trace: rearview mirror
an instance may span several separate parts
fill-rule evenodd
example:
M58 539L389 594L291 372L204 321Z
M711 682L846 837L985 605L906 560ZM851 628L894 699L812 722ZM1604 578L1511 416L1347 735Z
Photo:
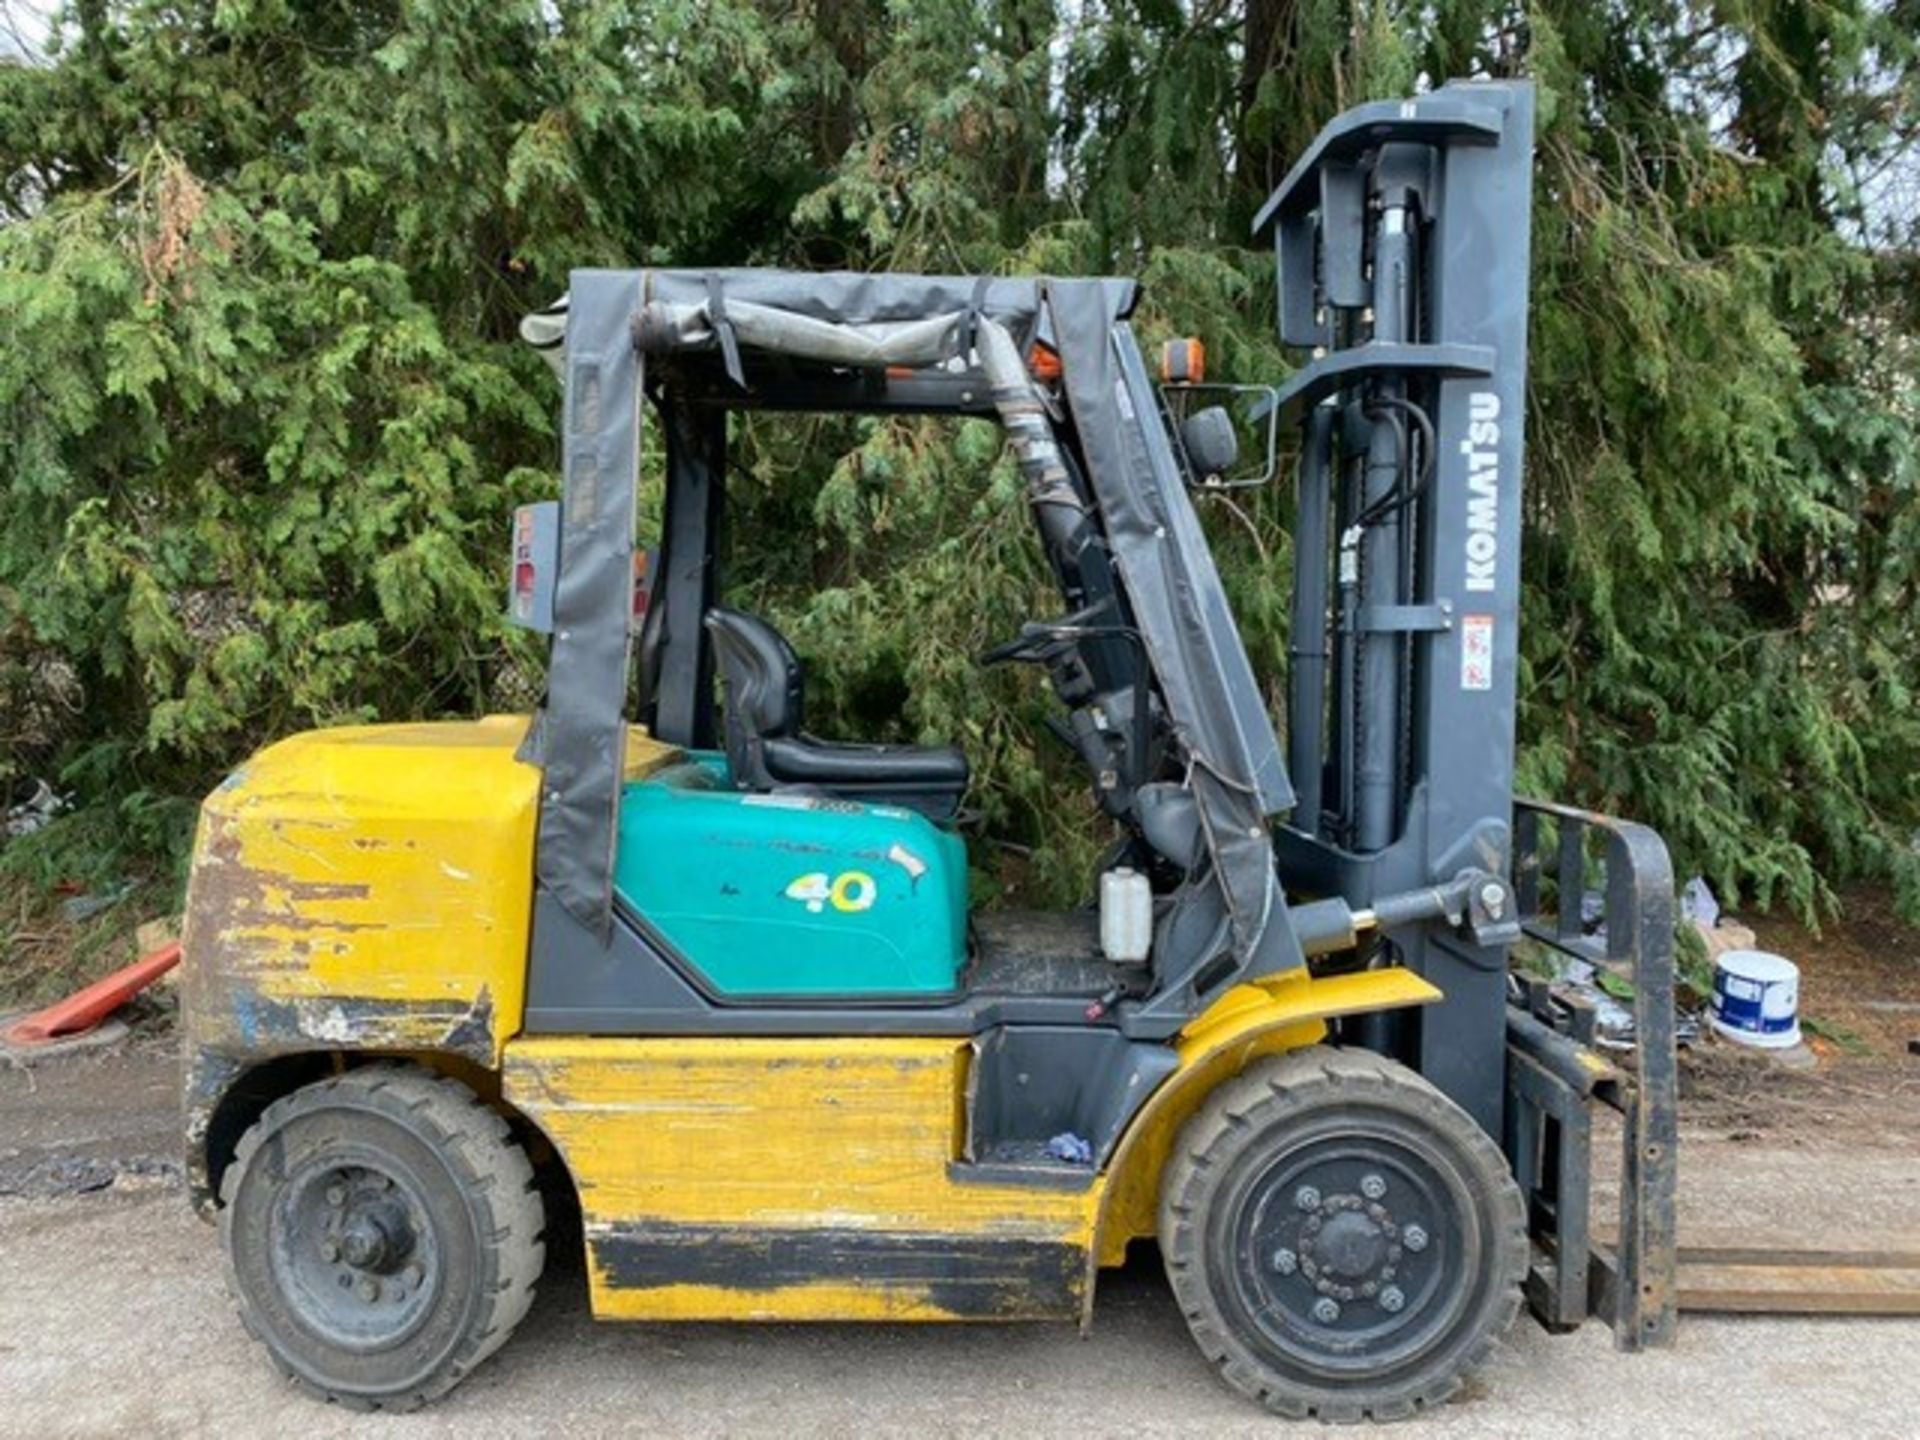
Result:
M1235 468L1239 455L1239 445L1231 417L1225 407L1216 405L1201 409L1188 416L1180 426L1179 435L1192 474L1199 483L1216 483Z
M1204 490L1235 489L1263 485L1276 473L1279 418L1276 389L1263 385L1203 384L1167 383L1159 388L1188 486ZM1257 465L1242 461L1247 454L1261 457Z

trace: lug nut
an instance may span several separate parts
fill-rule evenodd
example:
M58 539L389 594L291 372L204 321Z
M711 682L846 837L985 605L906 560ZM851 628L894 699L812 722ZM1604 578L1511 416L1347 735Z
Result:
M1363 1177L1360 1183L1361 1192L1367 1199L1378 1200L1385 1194L1387 1187L1385 1179L1377 1174L1369 1173Z
M1408 1251L1417 1253L1425 1249L1429 1240L1427 1232L1418 1223L1407 1225L1401 1235L1402 1243Z
M360 1282L359 1293L362 1299L369 1302L377 1301L381 1293L379 1282L370 1277Z
M337 1243L330 1239L322 1242L320 1249L321 1257L328 1263L336 1263L340 1257L340 1248Z
M1316 1187L1309 1185L1303 1185L1297 1190L1294 1198L1297 1208L1303 1211L1311 1211L1319 1208L1321 1201L1321 1193Z
M325 1196L328 1205L338 1207L344 1204L346 1197L346 1192L344 1187L337 1185L328 1187Z
M1312 1311L1314 1319L1323 1324L1331 1324L1338 1320L1341 1312L1340 1305L1330 1297L1323 1297L1315 1302Z
M1376 1300L1382 1309L1390 1313L1397 1313L1405 1306L1405 1296L1399 1288L1394 1286L1388 1286L1381 1290Z
M1291 1275L1296 1271L1298 1264L1297 1255L1291 1250L1283 1248L1273 1254L1271 1263L1272 1269L1281 1275Z

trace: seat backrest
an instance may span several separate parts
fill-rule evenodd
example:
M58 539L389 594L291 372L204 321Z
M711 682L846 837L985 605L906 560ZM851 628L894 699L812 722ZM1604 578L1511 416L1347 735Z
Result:
M769 785L759 753L758 740L798 736L803 721L803 676L799 658L785 638L767 622L749 614L724 607L713 607L706 613L705 624L714 641L724 691L725 743L737 784Z

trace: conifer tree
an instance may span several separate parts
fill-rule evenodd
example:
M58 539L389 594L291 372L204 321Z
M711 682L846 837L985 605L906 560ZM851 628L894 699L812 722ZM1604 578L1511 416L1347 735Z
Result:
M580 264L663 264L1133 273L1147 282L1146 334L1200 333L1227 379L1275 380L1271 266L1246 221L1291 159L1337 109L1461 75L1530 75L1540 85L1523 685L1523 771L1531 788L1649 819L1723 892L1812 911L1839 880L1881 876L1920 906L1920 727L1913 625L1919 546L1914 176L1920 7L1911 0L1436 0L1105 0L1096 6L1025 0L541 0L71 0L38 56L0 66L0 781L51 775L81 808L65 825L118 865L180 853L194 798L255 745L301 726L522 704L533 654L501 624L500 576L508 507L554 489L554 387L512 332ZM1051 604L999 436L985 423L755 418L740 425L732 592L787 624L812 664L823 729L959 741L974 754L991 843L975 846L983 891L1075 896L1100 845L1069 758L1048 750L1033 676L979 675L966 658ZM1258 666L1278 685L1284 660L1289 500L1284 482L1207 519Z

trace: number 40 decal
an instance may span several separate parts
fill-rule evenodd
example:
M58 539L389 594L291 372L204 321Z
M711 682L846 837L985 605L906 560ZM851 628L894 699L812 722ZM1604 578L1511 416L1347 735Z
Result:
M824 872L810 872L799 877L790 883L784 892L786 897L804 903L811 913L820 913L829 903L837 912L856 913L870 909L877 897L877 885L873 878L863 871L849 870L831 878Z

